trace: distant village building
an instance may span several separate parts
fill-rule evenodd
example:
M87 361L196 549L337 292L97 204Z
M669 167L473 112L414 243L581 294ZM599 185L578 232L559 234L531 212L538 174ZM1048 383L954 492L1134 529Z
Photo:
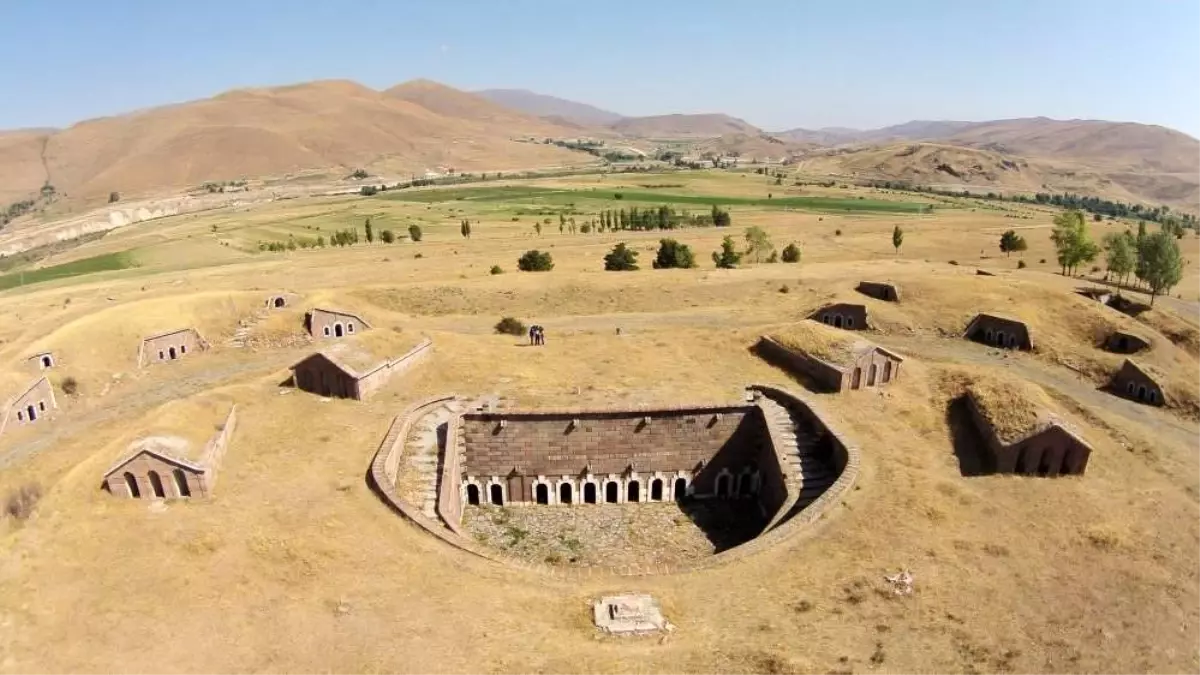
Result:
M837 393L849 390L882 386L893 381L898 377L904 358L896 353L864 340L847 339L830 330L814 324L802 325L778 336L762 336L756 348L761 356L788 370L811 379L818 388Z
M180 359L189 354L195 354L208 348L208 344L195 328L184 328L144 338L139 347L138 362L141 367L152 364L172 361Z
M810 317L823 323L831 326L853 330L863 330L868 329L866 305L846 303L834 303L826 306L818 310Z
M1132 354L1147 348L1151 345L1148 340L1140 336L1130 332L1119 330L1115 330L1108 338L1105 343L1105 349L1111 352L1122 354Z
M47 378L44 376L37 379L21 393L9 401L5 413L5 423L0 425L0 431L9 423L15 423L19 425L31 424L50 417L57 408L57 404L52 386Z
M380 388L394 375L405 370L419 361L429 352L432 346L431 340L426 339L405 354L393 359L379 356L365 345L349 342L343 342L309 356L292 366L294 384L299 389L322 396L363 400Z
M1004 392L998 396L995 387L974 383L967 388L967 402L973 421L983 438L995 472L1038 476L1081 475L1085 472L1092 448L1065 419L1050 410L1043 394L1029 386L1000 387Z
M338 338L359 333L372 327L365 320L355 314L343 311L314 308L307 312L305 319L306 328L313 337L328 338Z
M1032 345L1028 329L1025 323L1018 320L990 314L981 313L976 316L967 327L964 336L968 339L991 346L1012 349L1031 350Z
M1110 382L1109 388L1113 393L1138 402L1156 406L1161 406L1165 404L1164 386L1165 378L1160 374L1145 366L1136 363L1130 359L1126 359L1123 364L1117 371Z
M900 295L898 287L891 283L879 282L861 281L856 288L857 291L869 297L885 301L894 302L900 302Z
M236 425L236 406L229 413L218 431L194 457L191 451L192 447L188 440L173 436L155 436L139 439L129 446L127 454L104 474L102 486L112 494L120 497L156 499L210 497L216 484L218 470Z
M26 362L34 366L39 370L47 370L56 366L56 359L51 351L37 353L26 358Z

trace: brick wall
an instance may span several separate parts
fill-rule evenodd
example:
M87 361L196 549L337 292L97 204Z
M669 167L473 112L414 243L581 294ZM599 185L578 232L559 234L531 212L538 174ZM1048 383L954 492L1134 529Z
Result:
M134 496L129 488L125 474L129 472L138 488L138 497L144 499L157 497L150 475L152 471L156 474L162 489L161 498L191 497L195 498L209 496L211 488L206 476L187 468L182 468L145 453L140 453L126 463L106 479L106 486L109 492L115 496L130 497ZM180 487L179 480L188 487L186 492Z
M736 474L746 464L757 461L765 436L761 411L750 405L622 411L575 410L538 412L472 413L462 416L465 447L464 475L470 476L499 476L508 479L509 501L533 501L533 481L538 477L581 476L587 471L598 476L624 473L631 468L640 474L656 472L699 471L694 480L695 492L711 493L717 475L723 467Z
M207 443L201 455L199 463L206 468L206 492L211 492L215 486L220 466L237 423L236 404L230 410L220 429Z
M407 353L395 359L391 359L385 364L365 375L357 383L357 399L363 400L385 385L392 376L402 372L415 365L425 358L432 350L432 341L426 338Z
M756 346L757 353L767 361L797 375L809 378L819 388L833 392L840 392L847 384L847 373L825 362L789 349L768 336L761 336Z

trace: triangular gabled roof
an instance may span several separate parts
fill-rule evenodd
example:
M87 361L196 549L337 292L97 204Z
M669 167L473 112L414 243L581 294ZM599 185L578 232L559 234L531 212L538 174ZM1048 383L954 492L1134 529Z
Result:
M314 312L318 311L326 313L352 317L368 328L372 328L371 324L357 314L348 311L324 308L314 307L309 312Z
M5 403L6 407L11 406L17 401L19 400L29 393L44 381L49 385L48 378L43 375L35 380L18 394L12 397Z
M191 327L185 327L160 333L142 338L142 342L145 342L172 335L179 333L191 331L191 332L195 333L198 338L201 337L199 331Z
M1133 360L1126 358L1122 368L1128 367L1132 369L1141 376L1157 385L1161 389L1163 386L1163 376L1150 368L1139 364Z
M200 464L173 455L162 450L149 447L139 443L135 443L135 448L116 463L104 473L104 478L111 476L130 462L143 454L152 456L164 462L201 473L207 472L207 468Z

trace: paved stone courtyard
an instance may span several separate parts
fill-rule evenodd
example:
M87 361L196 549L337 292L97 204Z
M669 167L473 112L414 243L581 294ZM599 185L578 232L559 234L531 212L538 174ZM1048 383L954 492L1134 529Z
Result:
M566 506L465 507L462 526L476 539L491 547L530 561L559 565L594 567L638 565L677 564L708 556L744 542L758 534L764 523L754 503L750 501L689 500L683 504L667 503L577 505Z

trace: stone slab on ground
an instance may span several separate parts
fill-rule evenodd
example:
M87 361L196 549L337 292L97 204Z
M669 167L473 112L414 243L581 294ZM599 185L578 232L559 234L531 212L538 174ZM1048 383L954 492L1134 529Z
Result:
M663 617L659 604L652 596L645 594L628 593L619 595L600 597L593 605L593 620L598 628L611 634L641 634L673 630L673 626Z

